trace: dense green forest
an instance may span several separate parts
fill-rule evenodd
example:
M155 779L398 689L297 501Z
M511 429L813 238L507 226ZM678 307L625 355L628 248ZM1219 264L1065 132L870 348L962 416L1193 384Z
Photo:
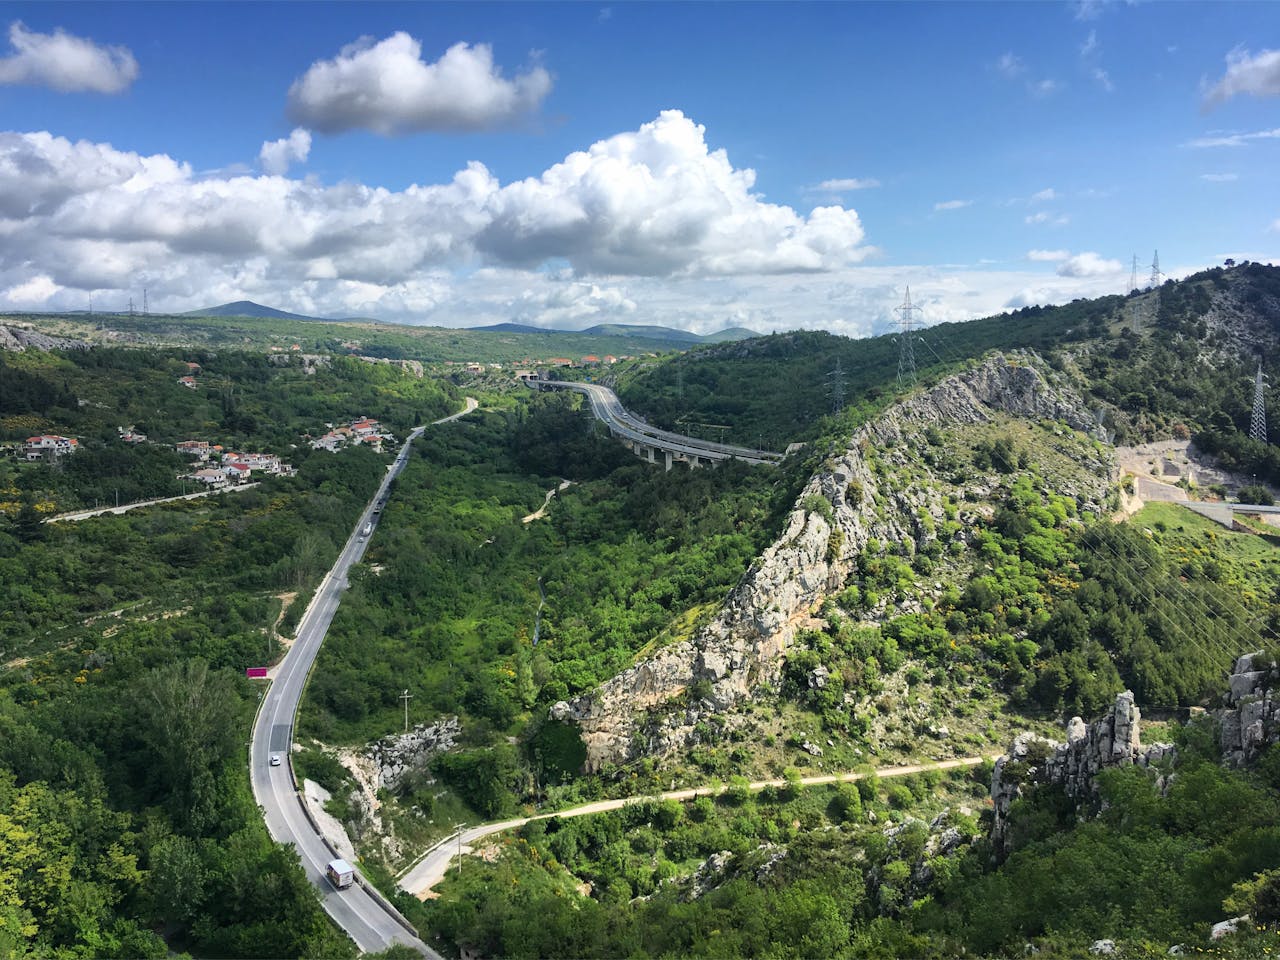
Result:
M383 473L381 457L355 450L305 462L298 476L233 496L175 504L73 524L42 526L30 540L0 528L0 590L6 615L0 630L0 869L0 952L7 956L166 957L169 944L209 956L349 956L352 946L329 925L292 852L271 843L249 790L243 744L258 692L244 678L244 667L269 662L279 647L271 632L284 598L309 589L330 562ZM289 608L297 616L306 597Z
M383 475L387 458L361 446L335 454L311 450L300 436L332 420L368 413L405 431L451 407L452 388L386 368L342 360L311 375L249 355L97 350L88 353L0 355L0 422L8 438L51 430L82 438L82 449L55 464L0 461L0 486L21 508L0 519L0 852L0 955L8 957L167 957L175 949L222 957L352 956L355 948L326 918L292 851L271 842L249 790L243 741L260 691L244 679L244 668L274 661L312 591ZM193 437L286 455L298 472L232 495L170 504L76 523L43 524L32 504L73 505L175 492L177 471L191 467L162 443L126 447L114 437L122 421L166 444ZM176 384L189 359L201 365L199 391Z
M754 797L739 783L716 799L639 804L615 813L533 823L492 841L489 856L469 859L462 874L448 876L421 910L421 923L460 945L493 956L826 957L1085 956L1096 939L1113 938L1125 956L1160 957L1179 942L1185 951L1240 957L1271 955L1280 947L1276 860L1280 853L1280 752L1274 746L1253 772L1232 772L1219 767L1211 724L1196 724L1179 733L1179 774L1162 797L1152 771L1131 767L1103 772L1099 816L1082 823L1059 791L1042 788L1016 803L1014 851L996 870L992 850L967 803L980 804L989 770L970 781L926 774L826 788L772 787ZM1258 926L1211 944L1207 928L1224 914L1250 913Z
M801 478L797 473L730 463L714 470L657 471L599 432L576 394L528 394L516 408L479 414L423 435L393 494L363 570L355 574L312 681L302 730L325 742L361 742L399 729L402 689L408 686L418 718L463 713L477 743L488 743L487 735L517 734L550 704L590 688L628 665L642 649L686 633L720 601L775 532L790 506ZM546 518L524 523L562 478L574 483L558 495Z

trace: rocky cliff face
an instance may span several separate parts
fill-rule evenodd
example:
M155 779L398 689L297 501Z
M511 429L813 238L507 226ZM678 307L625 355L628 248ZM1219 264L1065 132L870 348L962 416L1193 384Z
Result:
M931 424L984 424L1001 415L1064 421L1076 429L1089 431L1095 423L1079 397L1062 383L1051 382L1047 371L1034 358L994 356L982 364L896 406L856 432L844 454L829 460L805 487L782 535L753 565L712 622L690 640L667 647L585 695L553 706L552 717L577 724L587 748L587 769L647 753L663 753L691 742L695 724L747 698L761 685L777 681L787 647L825 597L843 586L854 560L871 540L922 543L934 534L921 520L921 510L940 520L944 515L941 491L929 476L896 467L914 467L905 453ZM700 681L710 692L695 703L686 703L689 687ZM1102 475L1088 496L1102 498L1107 480ZM871 461L884 450L883 465Z
M1280 677L1280 671L1270 657L1259 652L1240 657L1236 662L1224 700L1225 708L1217 712L1224 761L1234 766L1246 765L1254 760L1270 745L1280 741L1280 703L1276 700L1272 687Z
M1008 851L1010 808L1027 784L1055 784L1079 802L1096 797L1098 773L1111 766L1166 766L1176 762L1176 748L1166 743L1143 748L1140 741L1140 712L1128 690L1117 697L1112 712L1088 726L1077 716L1067 725L1067 742L1058 744L1030 733L1020 735L995 765L991 791L994 808L992 840L998 855ZM1233 766L1243 766L1258 758L1267 747L1280 741L1280 705L1271 688L1280 680L1280 668L1270 656L1259 652L1239 657L1235 663L1224 698L1224 707L1214 712L1212 719L1220 729L1223 761ZM1163 789L1167 778L1157 774L1157 784Z
M91 345L87 342L75 339L49 336L27 328L0 325L0 350L16 352L22 352L29 348L41 351L47 351L56 349L69 350L89 350Z
M1140 712L1130 691L1117 695L1112 711L1088 726L1080 717L1073 717L1066 727L1066 743L1055 743L1032 733L1018 735L1008 753L996 762L991 789L994 811L992 842L999 856L1008 851L1010 808L1026 786L1034 784L1059 785L1068 796L1081 802L1096 797L1098 775L1104 768L1136 765L1153 766L1176 755L1170 744L1156 744L1144 749L1140 741Z
M405 734L388 736L370 743L362 752L377 773L376 789L380 787L394 792L406 774L423 769L433 757L453 747L460 733L458 717L447 717L431 725L419 724Z

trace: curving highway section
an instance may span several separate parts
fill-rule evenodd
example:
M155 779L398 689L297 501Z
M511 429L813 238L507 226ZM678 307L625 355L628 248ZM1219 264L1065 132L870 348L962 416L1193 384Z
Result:
M701 440L653 427L627 411L613 391L598 384L567 381L537 381L539 388L563 388L582 393L588 397L594 415L608 426L615 435L634 442L658 448L676 454L713 460L738 459L754 464L776 464L782 461L784 455L780 453Z
M273 840L295 846L309 881L317 888L325 910L363 952L382 951L397 943L407 945L429 957L438 959L376 890L362 881L340 892L325 879L324 866L335 857L310 819L294 779L290 762L294 719L307 677L339 605L351 565L362 559L391 485L407 461L411 444L426 428L413 429L328 573L323 579L300 622L295 641L280 664L260 706L250 741L250 773L252 788ZM432 425L449 422L476 409L476 400L467 397L465 409ZM270 765L273 755L283 759L279 766Z

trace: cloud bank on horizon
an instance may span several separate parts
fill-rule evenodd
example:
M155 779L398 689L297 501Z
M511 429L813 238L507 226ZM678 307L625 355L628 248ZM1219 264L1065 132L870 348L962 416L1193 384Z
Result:
M836 206L818 206L806 217L754 194L755 172L733 167L724 151L708 148L704 128L673 109L637 129L599 141L535 176L503 185L478 161L457 172L451 182L393 191L351 183L333 185L282 176L291 161L305 160L312 142L307 130L262 145L263 176L198 176L191 166L166 155L145 156L86 141L74 142L46 133L0 133L0 210L9 224L0 254L0 287L4 299L18 307L81 307L86 292L132 290L142 277L156 299L183 309L246 290L273 302L308 303L324 312L431 313L447 290L452 270L489 267L530 273L530 282L550 263L576 277L693 278L828 272L860 262L870 252L856 211ZM629 300L596 293L601 305L628 308Z
M292 172L344 137L406 138L510 131L544 137L541 115L558 83L535 50L522 69L505 76L489 43L455 42L433 59L409 31L395 29L380 39L366 35L295 73L283 94L283 112L295 125L286 136L261 140L256 169L242 161L211 170L181 150L129 151L95 138L75 139L46 130L0 132L0 310L55 310L121 307L145 286L155 308L174 312L247 298L301 313L451 325L517 321L541 325L581 326L614 320L677 326L702 332L738 324L760 330L818 327L856 336L884 331L907 283L930 323L966 319L1028 305L1121 291L1129 269L1121 261L1080 243L1071 205L1112 195L1093 187L1044 186L1049 174L997 197L962 178L940 182L933 202L915 192L914 209L931 233L962 236L1003 207L1007 225L1041 247L957 264L887 263L882 240L869 238L863 216L842 199L855 191L878 213L877 234L892 226L882 204L904 175L861 176L867 169L831 169L794 183L791 203L766 200L754 168L736 163L699 122L678 109L661 109L650 121L596 138L505 182L485 163L472 159L430 179L387 188L358 175L337 179ZM0 58L0 85L41 87L60 93L130 94L141 73L133 52L56 29L42 33L14 20L9 29L11 54ZM1218 110L1238 95L1280 95L1280 51L1236 48L1226 56L1226 74L1203 94L1202 104ZM1046 93L1073 89L1033 57L1010 51L975 68L1044 111ZM1265 149L1277 130L1215 131L1182 140L1181 147ZM1072 52L1083 75L1097 79L1102 45L1095 26ZM1242 175L1217 169L1187 178L1225 191ZM771 154L756 155L770 174Z

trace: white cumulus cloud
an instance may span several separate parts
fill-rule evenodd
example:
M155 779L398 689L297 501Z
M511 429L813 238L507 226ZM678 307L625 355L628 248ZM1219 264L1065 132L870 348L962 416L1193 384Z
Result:
M1077 278L1094 277L1103 275L1119 273L1124 270L1124 266L1120 261L1105 259L1095 252L1087 251L1071 257L1062 262L1057 270L1058 276Z
M311 143L311 134L305 128L295 128L287 138L264 142L259 152L259 163L265 172L272 175L284 175L293 162L305 162L309 154Z
M326 134L361 128L384 134L445 130L473 131L506 125L536 110L553 85L550 73L538 65L508 81L495 64L490 45L455 43L436 62L423 61L421 41L400 30L379 43L365 37L343 48L336 58L316 62L292 84L288 93L288 111L296 121Z
M1042 202L1056 199L1057 195L1055 189L1050 187L1034 193L1029 200L1032 202Z
M1280 96L1280 50L1263 50L1254 56L1242 48L1236 48L1227 54L1227 68L1225 74L1206 94L1204 102L1206 108L1215 106L1239 94L1249 94L1255 96Z
M1235 173L1206 173L1200 175L1200 179L1212 182L1232 182L1238 180L1238 175Z
M1037 262L1058 262L1068 260L1072 254L1067 250L1054 250L1034 249L1027 252L1027 259Z
M947 211L965 208L972 204L972 200L952 200L934 203L934 211Z
M475 161L441 184L411 185L400 192L349 182L333 185L276 175L197 176L190 166L165 155L146 156L87 141L74 142L46 133L0 133L0 307L51 289L32 282L46 277L61 308L80 308L88 290L103 304L112 290L122 303L144 282L159 309L189 309L231 299L254 298L313 315L389 314L446 309L458 270L501 269L525 277L549 264L568 264L568 276L587 285L568 302L546 303L545 310L626 313L634 297L615 298L597 277L698 278L832 272L860 262L872 252L856 211L831 204L808 212L766 202L754 189L755 171L734 167L724 151L709 148L703 128L671 110L635 131L618 134L570 155L541 174L505 185ZM296 135L264 146L264 171L280 157L303 155L306 136Z
M3 298L16 305L30 307L43 307L61 288L49 277L45 275L37 275L26 281L12 286L2 294Z
M60 92L91 92L114 94L125 90L138 76L138 65L130 50L121 46L101 46L88 39L74 36L58 28L51 34L38 33L27 29L21 21L15 21L9 27L9 40L13 53L0 59L0 84L45 86Z

